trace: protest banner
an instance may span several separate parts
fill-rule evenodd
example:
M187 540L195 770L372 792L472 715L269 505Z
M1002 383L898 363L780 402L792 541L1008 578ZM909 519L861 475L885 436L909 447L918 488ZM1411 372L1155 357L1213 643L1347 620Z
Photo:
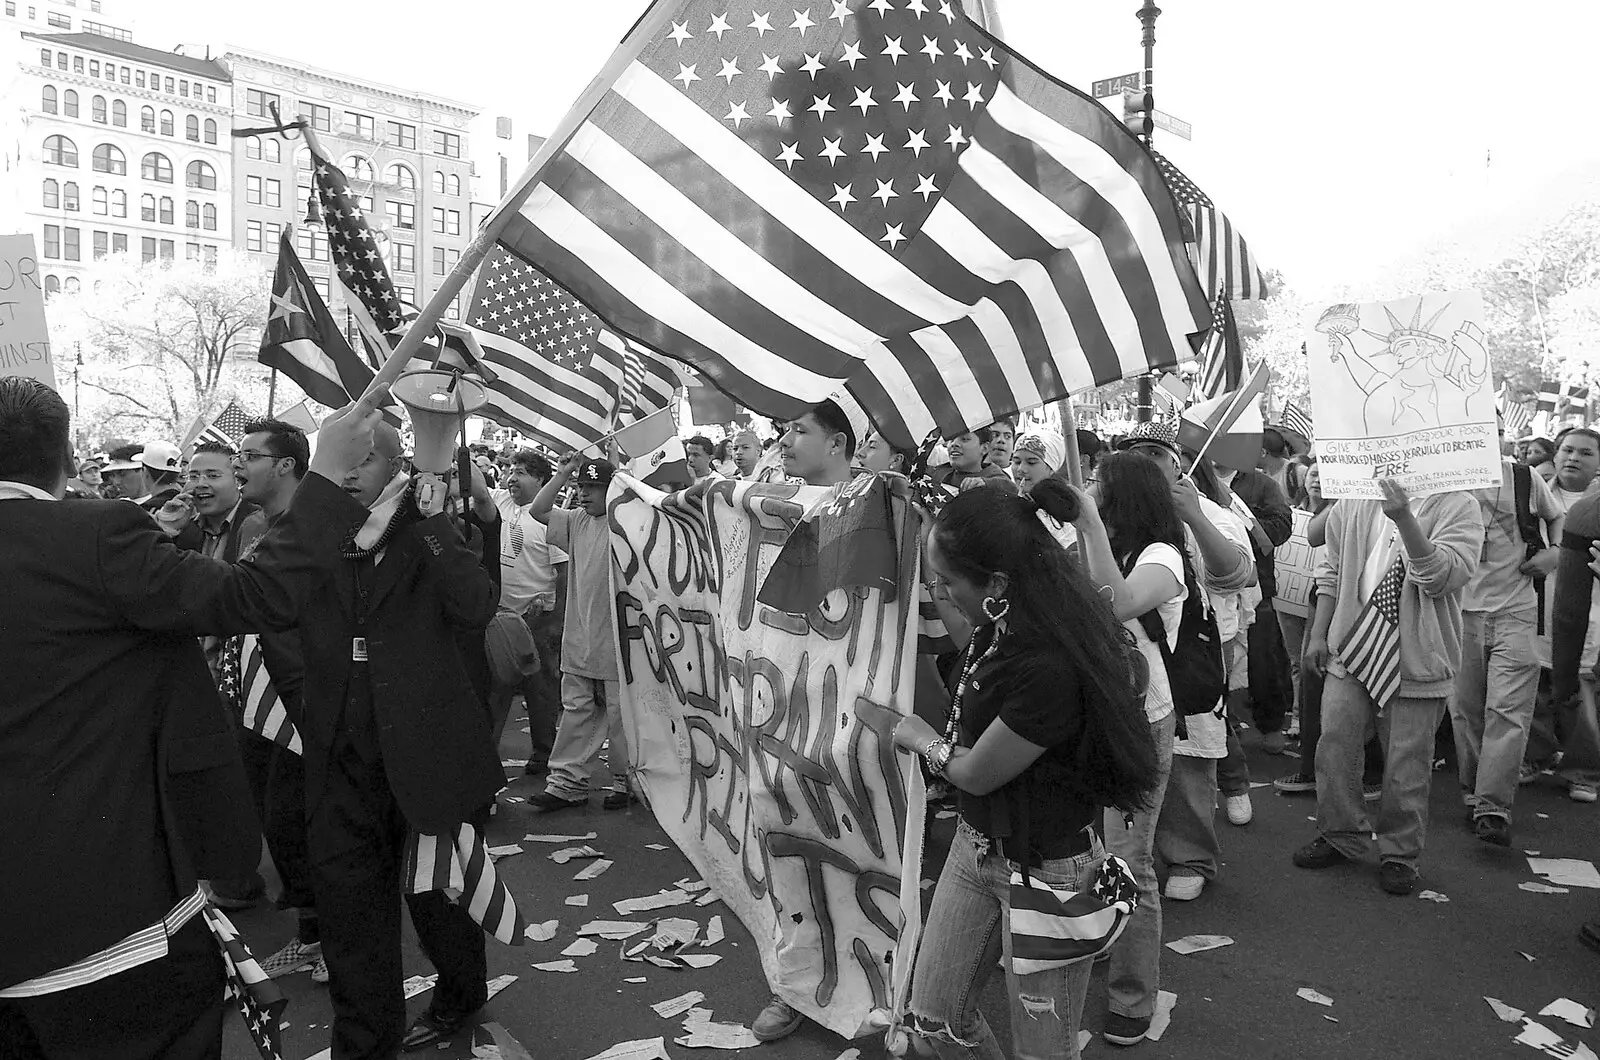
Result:
M1379 499L1378 478L1394 478L1415 498L1442 492L1499 486L1501 473L1495 409L1488 352L1484 344L1482 301L1477 291L1456 291L1384 302L1330 305L1309 319L1307 327L1308 374L1317 427L1317 451L1324 497Z
M635 779L661 825L755 938L773 992L821 1025L851 1038L879 1026L907 982L920 922L918 892L923 810L922 780L913 757L893 749L892 729L911 709L918 536L902 492L883 477L862 477L840 489L723 480L705 487L703 506L683 504L625 474L615 476L609 496L623 717Z
M44 297L32 234L0 236L0 375L20 375L38 379L56 389L56 382L44 309Z
M1310 617L1310 599L1314 582L1316 553L1308 541L1307 532L1312 515L1304 509L1293 508L1293 528L1290 538L1276 548L1274 555L1277 590L1273 600L1274 609L1278 612L1306 618ZM1298 645L1288 645L1289 651L1298 651Z

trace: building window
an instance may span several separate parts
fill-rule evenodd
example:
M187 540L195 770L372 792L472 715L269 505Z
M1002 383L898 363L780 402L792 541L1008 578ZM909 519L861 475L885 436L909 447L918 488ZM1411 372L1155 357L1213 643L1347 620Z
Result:
M410 168L400 163L395 163L386 168L386 180L402 190L412 191L416 190L416 176Z
M91 102L91 118L95 123L108 124L108 111L106 98L99 95L94 95Z
M370 160L360 155L351 155L346 157L344 166L351 178L370 182L375 179L374 168Z
M263 204L269 207L281 207L282 203L281 186L281 180L268 178L264 183Z
M199 243L189 242L185 244L185 261L198 261L201 256L201 247Z
M164 194L161 198L161 215L158 219L162 224L167 225L172 224L173 213L172 210L172 199Z
M415 210L413 204L391 200L386 203L386 210L392 225L398 229L415 230Z
M88 65L88 73L90 77L100 77L100 62L90 58Z
M53 51L48 48L41 48L41 65L47 69L52 66L53 58Z
M66 53L57 51L56 55L57 69L65 72L68 68L68 61ZM30 7L30 19L32 16L32 10Z
M181 97L188 97L190 93L189 86L189 82L185 79L181 79L179 82L179 93Z
M207 118L204 122L204 141L205 143L214 145L218 143L218 129L217 122L213 119Z
M257 160L261 159L262 151L262 142L260 137L252 136L245 139L245 154L247 159L253 160Z
M45 276L44 288L44 292L47 297L60 293L61 286L59 277L51 274Z
M60 135L51 135L44 140L44 159L46 163L74 168L78 167L78 154L75 144L69 139Z
M175 79L171 77L167 77L163 80L165 81L164 90L167 94L173 94L175 91Z
M111 191L111 216L118 218L127 218L127 193L120 189Z
M200 126L198 116L194 115L187 115L185 123L186 132L185 135L187 140L198 142L200 139Z
M208 163L202 160L196 160L189 163L186 168L186 186L206 190L215 190L217 186L217 180L214 168Z
M145 73L142 69L135 72L135 77L136 87L143 88L146 86Z
M302 100L302 105L307 119L313 129L320 131L331 131L331 110L328 106L316 104Z
M452 320L459 319L460 295L450 301L445 310L445 317Z
M204 204L202 207L202 226L204 230L211 231L217 231L217 210L215 205L211 204Z
M126 253L128 249L128 236L124 233L113 233L111 239L111 249L113 254L120 253Z
M397 272L408 273L415 273L415 249L412 244L400 242L393 242L393 250L392 265Z
M142 262L147 264L156 261L156 240L152 237L141 237L141 258Z
M154 134L156 132L155 113L154 108L149 106L145 106L141 108L141 125L140 127L142 132Z
M435 247L432 251L433 274L437 276L447 275L459 260L460 254L459 250Z
M103 260L109 252L109 234L102 230L95 230L92 235L92 252L94 261Z
M106 216L109 212L107 188L101 186L95 186L92 190L92 205L93 213L100 216Z
M76 277L67 277L64 282L63 289L66 294L73 295L78 294L81 289L81 281Z
M56 225L44 225L43 256L48 259L61 259L61 227Z
M447 210L441 207L436 207L432 209L433 231L440 234L453 235L460 235L460 212L456 210Z
M115 175L126 175L126 160L121 150L114 145L105 142L96 146L92 152L92 169L96 172L100 172Z
M281 161L281 141L275 137L266 139L262 147L262 159L268 162L277 163Z
M154 223L156 219L156 197L152 194L147 193L140 196L140 218L142 222Z
M174 240L164 239L159 241L161 260L165 262L172 262L175 258L175 249L176 245Z
M415 288L411 286L396 286L395 290L399 301L404 305L415 306L416 302Z
M263 239L262 222L255 220L247 221L246 234L246 247L248 251L257 252L263 252Z
M71 261L81 261L80 248L80 230L75 227L64 227L62 231L63 239L62 247L64 260Z
M282 224L278 222L267 222L264 227L264 238L266 247L270 249L275 249L282 235Z
M62 113L63 117L77 118L79 114L79 104L77 92L71 89L65 89L62 94Z
M266 117L272 117L270 108L280 105L280 98L277 94L265 92L255 89L248 89L246 95L246 113L251 116Z
M173 183L173 169L170 161L164 154L157 152L150 152L144 156L141 165L141 175L143 179L166 183Z
M111 106L112 125L116 127L121 127L125 128L127 125L127 107L125 102L121 100L113 100Z
M43 182L42 204L45 208L56 209L60 207L60 189L59 182L54 179L46 178Z
M80 210L79 188L76 182L68 181L63 185L62 194L62 208L69 211L76 211Z
M84 74L84 58L81 56L74 56L72 61L73 63L73 72L79 74Z
M387 139L392 146L412 150L416 149L416 127L405 123L390 121L387 124Z
M47 12L47 25L53 28L62 29L70 31L72 27L71 17L53 12ZM76 61L81 64L81 58Z
M262 204L262 178L256 175L247 175L245 187L246 203L256 205Z
M198 229L200 226L200 204L194 200L187 200L185 210L185 227L191 229Z
M326 261L330 257L325 229L303 226L297 230L296 246L302 258L313 261Z
M126 66L122 66L119 71L119 82L124 85L129 85L132 72L132 68ZM115 237L113 242L115 246Z
M162 110L160 116L160 135L171 137L175 135L175 131L174 120L172 112L168 110Z
M375 119L370 116L347 111L345 115L347 134L369 140L376 140Z
M58 90L52 85L43 85L41 107L43 112L47 114L58 114Z
M216 266L218 258L218 248L214 245L205 245L203 249L203 257L204 265L208 270Z
M447 132L442 130L434 130L434 153L448 158L461 158L461 138L459 134Z

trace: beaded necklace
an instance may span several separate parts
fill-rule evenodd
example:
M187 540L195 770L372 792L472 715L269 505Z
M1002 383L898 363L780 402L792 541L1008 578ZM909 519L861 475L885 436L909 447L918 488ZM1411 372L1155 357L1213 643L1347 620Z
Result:
M998 621L994 627L994 633L982 654L975 656L976 630L967 647L962 671L953 695L944 737L953 744L957 743L961 716L962 702L971 677L976 668L993 655L996 650L1003 631L1002 625Z

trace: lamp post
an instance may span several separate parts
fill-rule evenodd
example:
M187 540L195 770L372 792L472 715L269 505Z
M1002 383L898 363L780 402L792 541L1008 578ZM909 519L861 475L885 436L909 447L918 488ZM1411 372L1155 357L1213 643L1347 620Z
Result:
M1144 94L1144 125L1141 137L1148 146L1153 136L1153 52L1155 41L1155 22L1161 11L1152 0L1145 0L1136 14L1142 26L1142 42L1144 57L1144 65L1142 82ZM1137 377L1136 418L1139 422L1148 422L1154 417L1153 396L1154 373L1144 373Z

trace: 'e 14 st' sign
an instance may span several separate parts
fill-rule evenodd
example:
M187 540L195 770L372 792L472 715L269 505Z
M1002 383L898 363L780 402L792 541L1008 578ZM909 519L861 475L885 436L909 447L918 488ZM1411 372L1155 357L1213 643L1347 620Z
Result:
M1091 94L1093 98L1098 99L1121 95L1126 88L1136 91L1143 91L1143 84L1142 75L1138 73L1131 73L1117 77L1093 81Z

